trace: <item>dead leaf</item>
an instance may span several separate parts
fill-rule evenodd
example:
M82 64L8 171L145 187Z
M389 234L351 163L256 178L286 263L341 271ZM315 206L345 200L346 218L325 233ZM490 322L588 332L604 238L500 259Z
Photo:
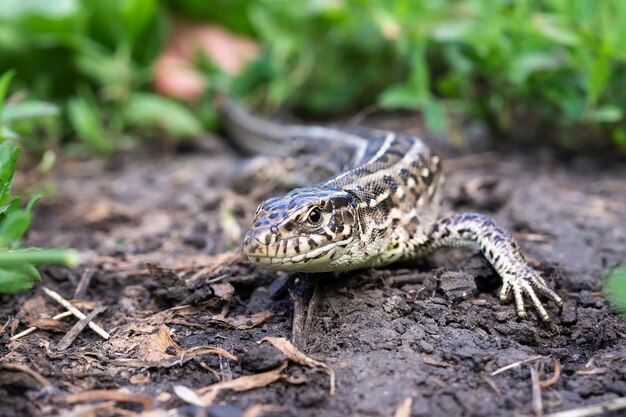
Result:
M163 359L159 361L149 361L145 360L128 358L106 359L107 363L130 368L137 368L156 367L169 368L175 366L179 366L199 356L210 354L216 354L224 357L230 360L237 361L237 357L220 348L208 346L196 346L184 351L178 356L168 355Z
M28 317L36 317L51 316L48 313L49 308L47 305L46 301L43 297L39 295L29 299L22 304L20 311L21 315Z
M330 396L334 395L335 391L335 375L334 370L327 365L314 359L307 357L290 342L284 338L265 337L260 342L267 341L279 350L291 360L302 365L322 370L328 374L330 379Z
M243 376L229 381L220 382L206 387L195 390L199 404L195 403L193 404L205 406L211 405L219 393L223 390L229 389L234 391L241 392L263 387L264 387L280 379L282 372L287 366L287 361L276 369L261 373L247 376Z
M219 298L226 301L231 299L235 292L234 286L227 282L222 283L218 283L209 285L213 291L214 295Z
M237 329L242 330L250 329L265 322L273 316L273 313L270 311L264 310L259 312L253 313L252 315L246 316L225 317L222 315L215 315L211 317L211 320L220 324Z
M143 359L148 362L157 362L165 359L169 359L182 353L184 351L170 338L170 329L162 324L157 332L144 338L139 344L139 353Z
M40 318L29 322L29 327L35 327L39 329L51 331L56 332L62 332L64 333L68 331L69 325L58 320L51 318Z
M94 202L92 205L85 210L84 221L89 224L94 224L110 222L126 222L134 217L134 213L126 207L110 201L104 201Z

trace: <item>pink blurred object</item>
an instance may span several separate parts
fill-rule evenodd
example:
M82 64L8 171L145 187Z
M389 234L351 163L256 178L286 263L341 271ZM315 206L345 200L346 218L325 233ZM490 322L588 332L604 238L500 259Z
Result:
M216 25L192 22L180 19L175 19L172 34L167 46L155 63L154 82L156 91L165 95L185 100L192 101L198 99L206 89L206 78L196 71L191 62L199 51L203 53L227 74L236 75L242 70L248 61L258 56L260 52L260 46L250 39L238 36Z

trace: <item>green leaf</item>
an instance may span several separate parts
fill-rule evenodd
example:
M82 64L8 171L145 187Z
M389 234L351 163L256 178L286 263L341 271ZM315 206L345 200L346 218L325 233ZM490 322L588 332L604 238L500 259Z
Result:
M437 133L443 133L445 130L445 114L443 109L439 103L436 100L432 99L425 103L425 104L422 108L426 125L433 131Z
M5 126L0 126L0 142L4 140L18 140L20 137L16 132L9 128Z
M158 95L146 93L134 93L130 98L122 113L127 123L135 127L144 128L159 128L164 130L169 134L175 137L181 138L188 137L196 137L200 135L203 129L199 120L188 108L177 102Z
M110 154L114 149L114 143L106 137L101 121L101 116L97 108L81 96L77 96L70 100L68 104L68 114L70 122L80 138L95 151L101 154Z
M32 207L40 198L40 196L33 196L24 210L12 210L7 213L0 225L0 242L4 241L6 243L16 242L20 240L27 231L32 219Z
M609 60L606 56L594 56L590 58L588 71L587 86L588 99L590 103L595 104L604 92L611 76L611 70Z
M0 144L0 204L4 204L10 197L10 190L14 173L15 171L17 160L20 152L19 148L7 141Z
M475 26L474 22L470 20L458 20L454 21L449 21L440 23L433 27L430 34L433 39L440 42L460 42L466 39Z
M559 20L557 16L546 14L539 14L539 13L534 16L532 21L535 28L538 32L546 38L558 44L568 46L576 46L580 44L580 39L577 33L564 26Z
M618 122L622 120L624 116L624 112L622 108L615 106L610 105L606 105L593 110L588 113L585 118L590 121L597 123L613 123Z
M16 263L18 264L6 265L0 265L0 293L10 294L27 290L33 287L34 282L41 281L41 276L35 267L29 263Z
M563 59L557 54L548 51L544 52L530 52L520 54L513 58L513 63L508 67L509 69L508 79L513 83L521 86L527 82L528 77L537 72L552 70L557 69L563 65Z
M25 263L36 265L49 264L61 265L72 268L77 266L81 261L81 255L77 251L70 249L47 249L27 248L25 249L18 249L14 250L0 249L0 266L8 266Z
M8 18L12 20L36 17L41 17L49 19L57 19L73 15L77 12L79 7L78 0L55 0L51 2L38 0L3 0L2 4L3 14Z
M378 102L381 107L388 109L401 109L399 108L416 109L421 108L424 101L415 91L411 86L404 84L396 85L387 88L379 97Z
M135 39L137 38L147 25L154 17L157 11L157 4L155 0L125 0L120 3L120 9L122 20L130 38Z
M626 315L626 265L621 265L613 270L608 276L604 282L604 290L610 303L619 311Z
M612 131L612 139L614 144L623 150L626 150L626 130L618 128L617 128Z
M6 204L0 205L0 216L6 215L7 214L15 210L19 210L20 208L21 199L19 198L12 198L14 199L8 201ZM2 217L0 217L0 221L2 221ZM0 238L1 239L1 235ZM1 244L1 240L0 241Z
M41 101L27 101L23 102L19 102L5 107L0 117L0 122L12 122L29 118L35 118L53 116L57 116L60 112L59 107L53 104Z
M0 115L2 114L4 105L4 101L6 97L10 83L15 74L14 70L10 70L3 73L0 77Z

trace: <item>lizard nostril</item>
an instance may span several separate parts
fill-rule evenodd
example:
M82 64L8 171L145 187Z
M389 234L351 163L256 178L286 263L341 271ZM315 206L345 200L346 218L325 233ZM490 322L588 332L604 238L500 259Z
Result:
M278 232L278 227L274 225L273 224L270 228L270 230L273 234L277 234Z

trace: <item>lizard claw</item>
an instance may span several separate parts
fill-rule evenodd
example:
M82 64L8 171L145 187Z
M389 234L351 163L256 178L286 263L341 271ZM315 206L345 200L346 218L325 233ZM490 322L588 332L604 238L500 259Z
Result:
M513 290L518 318L525 318L526 316L524 301L524 295L528 297L544 322L550 322L551 320L543 304L536 293L538 293L555 302L560 309L562 309L563 303L562 299L552 290L547 286L544 279L535 271L530 266L525 265L517 274L506 274L503 278L503 285L499 295L502 301L506 300L511 289Z

